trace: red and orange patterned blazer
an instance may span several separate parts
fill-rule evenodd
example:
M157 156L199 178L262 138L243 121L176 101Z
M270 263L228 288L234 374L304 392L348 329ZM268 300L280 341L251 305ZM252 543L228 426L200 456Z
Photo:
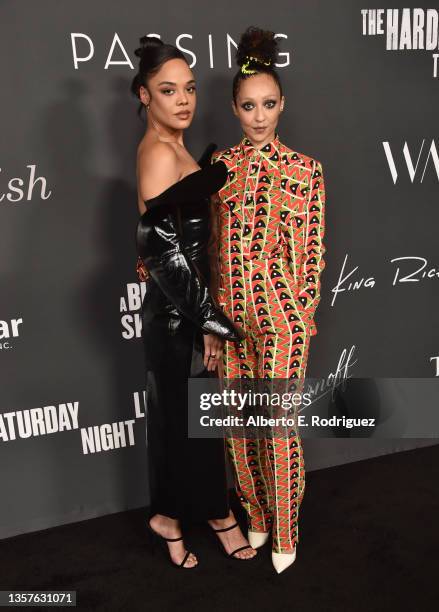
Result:
M225 291L232 261L237 262L240 256L251 258L266 258L279 254L287 259L294 285L298 308L309 327L310 336L318 332L313 317L320 299L321 273L325 266L323 256L326 250L323 241L325 230L325 190L322 167L319 161L290 149L280 141L277 133L275 139L258 151L245 136L238 145L213 154L212 161L222 160L228 166L228 181L219 193L219 218L220 296Z

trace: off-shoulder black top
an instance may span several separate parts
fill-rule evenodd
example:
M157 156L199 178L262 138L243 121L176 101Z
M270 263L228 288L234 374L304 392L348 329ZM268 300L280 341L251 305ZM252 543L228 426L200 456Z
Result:
M159 287L164 296L175 308L180 315L189 319L205 333L213 333L226 340L237 341L244 337L243 331L234 325L215 303L209 291L209 279L210 275L208 251L208 245L210 234L210 196L218 191L226 183L227 173L226 165L221 161L212 164L204 162L210 157L207 152L216 146L212 145L205 150L203 168L186 176L156 197L145 201L148 210L140 217L136 231L136 241L138 253L150 273L151 281Z

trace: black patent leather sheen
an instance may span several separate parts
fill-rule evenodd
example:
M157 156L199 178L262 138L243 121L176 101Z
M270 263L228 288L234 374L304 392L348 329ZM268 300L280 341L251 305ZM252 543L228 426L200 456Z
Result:
M182 179L158 196L145 202L147 210L140 218L137 226L136 235L137 250L151 276L148 281L143 307L143 322L151 322L159 313L169 316L169 330L176 329L181 325L181 318L185 317L205 333L213 333L228 341L238 341L244 337L243 330L234 325L214 302L209 292L210 269L207 248L210 232L209 198L223 186L227 177L227 169L224 163L220 161L206 166Z

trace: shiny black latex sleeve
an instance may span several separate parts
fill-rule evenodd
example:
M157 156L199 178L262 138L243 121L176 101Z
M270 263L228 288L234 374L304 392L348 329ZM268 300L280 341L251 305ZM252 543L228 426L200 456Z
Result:
M176 211L181 204L188 203L201 202L202 206L208 206L207 198L221 188L227 178L227 168L223 162L205 166L198 171L186 177L152 200L146 201L147 209L138 222L136 233L137 250L152 278L181 314L189 319L205 333L213 333L226 340L235 341L242 339L245 335L241 329L235 326L214 302L204 279L197 271L183 244L176 226ZM185 235L185 245L191 250L190 222L189 223L189 235ZM150 206L154 200L156 205Z
M180 239L175 226L175 219L171 213L160 217L156 215L145 213L140 219L137 229L137 241L138 251L151 276L160 288L181 314L189 319L204 332L216 334L226 340L235 341L242 339L244 335L240 328L236 327L220 309L214 303L207 286L197 272L192 262L181 246Z

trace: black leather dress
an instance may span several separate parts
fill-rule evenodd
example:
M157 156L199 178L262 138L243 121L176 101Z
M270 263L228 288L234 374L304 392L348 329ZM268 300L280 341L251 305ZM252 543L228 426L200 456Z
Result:
M238 341L243 334L217 307L209 292L210 269L207 248L210 235L210 196L221 188L226 180L227 170L223 161L211 165L205 155L202 169L187 176L156 197L145 202L147 210L140 218L136 232L137 250L149 273L142 309L142 334L145 354L148 462L150 483L151 512L181 519L203 520L227 517L229 510L225 464L224 441L219 439L202 439L188 438L188 377L210 376L203 364L203 333L214 333L228 341Z

